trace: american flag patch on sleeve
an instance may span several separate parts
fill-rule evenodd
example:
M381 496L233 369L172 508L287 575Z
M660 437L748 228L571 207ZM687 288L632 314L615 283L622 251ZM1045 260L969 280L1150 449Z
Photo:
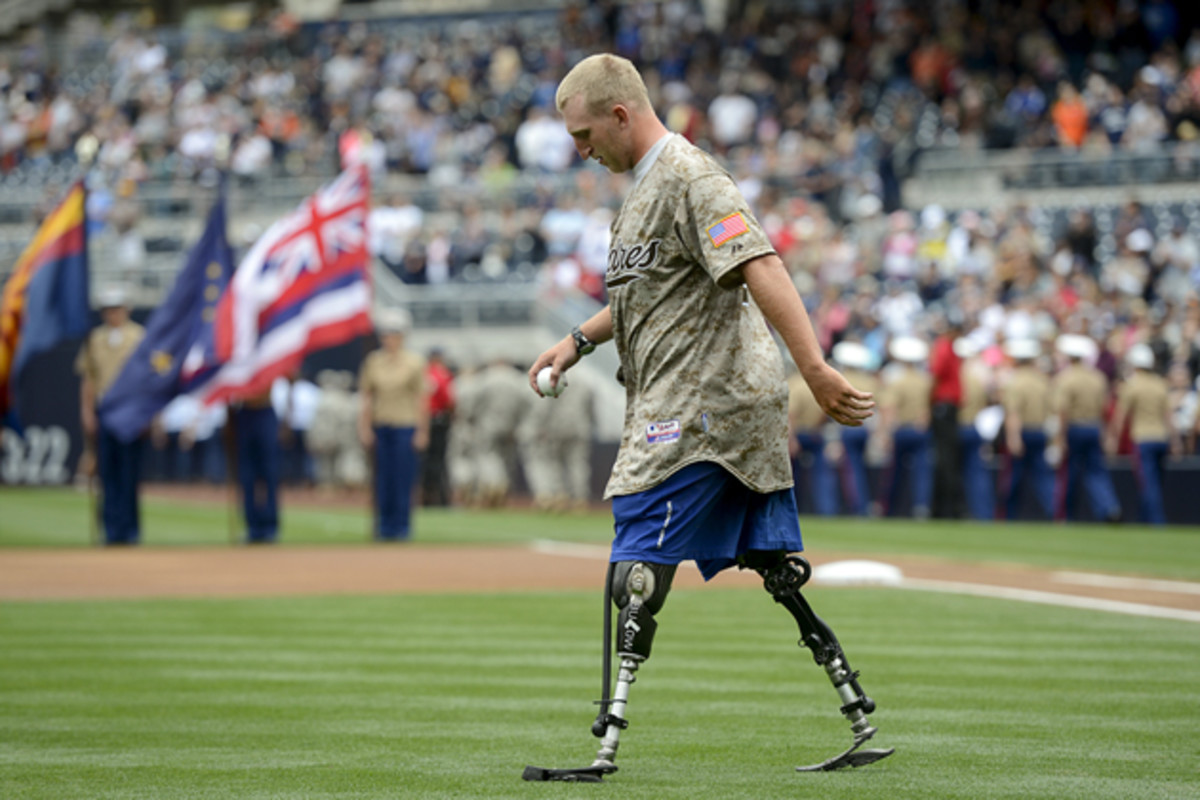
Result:
M728 241L749 231L746 222L741 212L735 212L706 229L714 247L718 248Z

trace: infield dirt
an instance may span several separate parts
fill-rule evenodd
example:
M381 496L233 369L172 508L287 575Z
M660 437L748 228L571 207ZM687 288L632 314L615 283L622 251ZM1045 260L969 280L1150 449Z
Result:
M209 548L67 549L11 549L0 552L0 600L29 600L176 597L243 597L409 593L441 593L602 589L606 567L601 546L568 547L549 553L526 545L480 546L410 543L347 547L317 546ZM1059 572L1018 565L977 564L905 557L878 558L901 569L905 578L1020 589L1196 611L1200 611L1200 584L1157 587L1154 581L1133 582L1128 586L1089 585L1063 579ZM752 574L729 569L709 583L714 588L761 587L758 577ZM690 563L680 569L674 584L685 587L704 585L699 573ZM825 552L809 556L814 566L860 556Z

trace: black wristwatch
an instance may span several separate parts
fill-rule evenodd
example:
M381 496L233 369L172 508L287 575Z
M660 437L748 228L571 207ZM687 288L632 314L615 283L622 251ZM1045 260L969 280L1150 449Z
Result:
M596 348L596 344L587 338L582 332L578 325L571 330L571 336L579 356L585 356L593 352Z

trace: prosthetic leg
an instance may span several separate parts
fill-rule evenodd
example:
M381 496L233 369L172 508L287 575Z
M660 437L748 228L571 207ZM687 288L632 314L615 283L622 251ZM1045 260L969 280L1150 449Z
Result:
M657 625L654 616L661 608L669 591L676 567L642 562L623 561L610 565L605 595L603 681L599 713L592 726L592 733L602 741L593 764L588 767L557 769L526 766L522 778L529 781L601 782L604 775L616 772L618 767L613 763L619 744L620 732L629 726L625 716L630 685L636 681L635 673L649 656ZM614 604L619 608L617 654L620 660L615 690L610 698L611 676L611 609Z
M798 767L798 772L830 771L846 767L857 767L872 763L893 754L894 749L859 749L877 732L866 716L875 710L875 702L865 694L857 680L859 673L852 670L836 637L828 625L815 614L799 590L811 576L811 567L803 557L778 551L750 551L738 559L738 568L755 570L763 579L764 586L776 601L784 606L796 619L801 635L799 644L810 649L815 663L823 667L843 702L840 711L850 723L854 739L852 746L839 755L818 764Z

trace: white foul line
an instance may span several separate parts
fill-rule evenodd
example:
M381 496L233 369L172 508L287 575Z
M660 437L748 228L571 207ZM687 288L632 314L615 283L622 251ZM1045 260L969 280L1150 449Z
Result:
M600 559L607 560L611 552L610 546L539 539L533 541L530 546L532 550L545 554L596 560Z
M998 586L945 581L904 578L900 584L901 588L970 595L1117 613L1200 623L1200 611L1189 610L1055 593Z
M1151 591L1167 593L1200 595L1200 583L1157 579L1138 578L1123 576L1063 571L1053 573L1052 580L1057 582L1098 587Z

